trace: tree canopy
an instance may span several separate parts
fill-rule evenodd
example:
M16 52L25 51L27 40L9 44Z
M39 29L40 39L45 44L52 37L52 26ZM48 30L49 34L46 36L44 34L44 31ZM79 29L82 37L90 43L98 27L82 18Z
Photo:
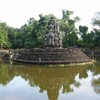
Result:
M20 27L22 28L14 28L9 26L5 23L4 22L0 22L0 48L15 48L13 49L20 48L29 48L42 47L43 45L44 38L44 34L45 34L47 30L47 26L48 22L51 17L51 16L55 16L51 14L47 15L44 15L40 14L39 16L39 20L33 19L35 18L31 18L27 21L28 22ZM73 18L70 17L73 16L74 11L62 10L62 18L60 19L57 18L59 27L60 30L63 38L63 45L64 47L73 46L81 47L92 48L98 46L100 46L100 29L95 28L93 28L89 33L88 29L88 26L79 25L79 30L75 25L79 20L80 22L80 18L77 16ZM98 26L100 28L100 12L97 12L95 16L91 21L93 25L94 26Z

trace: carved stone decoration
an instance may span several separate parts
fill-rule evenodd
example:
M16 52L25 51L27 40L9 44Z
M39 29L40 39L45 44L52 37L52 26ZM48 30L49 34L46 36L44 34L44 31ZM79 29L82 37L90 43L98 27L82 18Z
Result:
M55 17L54 16L52 17L51 18L48 23L47 30L46 34L45 35L44 45L47 47L62 47L62 38L61 34L59 30L59 26L57 25L57 21Z

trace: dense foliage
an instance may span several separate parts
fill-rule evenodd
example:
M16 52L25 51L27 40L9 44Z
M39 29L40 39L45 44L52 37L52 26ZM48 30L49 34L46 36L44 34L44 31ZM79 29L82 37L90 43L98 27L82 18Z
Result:
M51 17L53 15L41 15L43 14L39 15L40 19L38 20L33 19L35 18L30 18L26 24L22 26L18 30L18 28L9 27L6 23L2 22L0 22L0 48L15 48L13 49L20 48L27 48L42 47L43 45L44 35L47 30L47 25L48 21ZM78 30L75 25L80 19L80 18L76 16L76 17L72 19L71 17L73 14L73 12L71 11L63 10L62 12L63 14L61 15L63 15L62 19L58 19L57 18L60 29L61 32L63 37L63 45L64 47L73 46L82 47L91 48L100 46L100 19L100 12L97 12L95 16L91 21L92 21L92 25L97 26L99 27L99 28L93 28L89 33L87 26L84 26L80 25Z

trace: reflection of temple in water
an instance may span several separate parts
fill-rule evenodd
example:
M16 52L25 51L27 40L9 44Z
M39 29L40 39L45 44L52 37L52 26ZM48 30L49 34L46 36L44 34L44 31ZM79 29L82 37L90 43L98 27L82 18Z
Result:
M87 75L87 71L85 71L89 68L85 67L71 67L67 68L63 67L65 68L57 67L58 68L54 67L55 68L47 67L34 67L28 66L30 67L20 66L21 67L15 66L10 67L6 66L8 67L0 67L0 72L3 72L1 73L0 74L0 84L4 84L4 85L6 84L14 78L14 77L19 75L24 79L29 81L29 85L33 87L36 86L38 86L40 89L39 93L40 92L47 91L48 99L51 100L57 100L57 99L59 95L59 90L60 92L61 88L63 93L69 92L73 92L73 90L70 86L73 84L77 87L76 83L79 83L75 81L75 77L79 72L79 76L82 78L83 77L88 77ZM5 77L2 77L3 75ZM2 78L2 81L1 79Z
M100 94L100 77L96 79L93 79L91 85L92 85L95 92L99 94Z
M93 73L95 76L99 76L98 78L93 78L91 84L92 85L95 92L99 94L100 94L100 67L100 62L98 62L94 65L99 66L95 69L94 67L94 71L92 68L93 72Z

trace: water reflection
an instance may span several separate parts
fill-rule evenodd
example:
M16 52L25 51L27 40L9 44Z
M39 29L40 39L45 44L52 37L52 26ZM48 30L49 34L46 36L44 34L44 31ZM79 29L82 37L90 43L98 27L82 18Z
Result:
M81 88L84 84L84 81L86 81L86 79L91 80L90 87L92 86L94 90L94 92L99 94L100 92L100 67L90 66L82 66L76 67L78 66L72 67L62 67L64 68L58 67L44 67L34 66L34 67L30 65L29 66L23 65L7 65L3 64L5 65L1 65L0 70L0 82L1 86L0 90L1 94L3 90L2 86L6 86L6 85L10 84L10 88L13 86L11 85L15 85L15 87L20 83L20 94L15 92L17 96L19 94L20 99L18 99L18 96L16 100L33 100L37 97L33 97L29 95L32 94L33 91L36 95L37 96L39 96L40 95L36 92L37 90L42 94L46 95L47 92L48 99L47 98L46 96L42 98L44 100L56 100L60 99L62 100L62 97L64 99L64 95L63 97L62 94L68 94L75 93L76 89L77 89ZM22 93L25 92L24 90L26 87L26 95L28 97L24 98ZM37 99L37 100L41 100L41 98L41 97ZM6 95L8 95L7 93ZM11 98L9 99L11 100ZM1 98L0 100L2 100ZM29 98L30 96L30 99ZM67 95L65 97L66 97Z
M93 87L95 92L99 94L100 92L100 76L97 77L92 79L92 83L91 83Z

